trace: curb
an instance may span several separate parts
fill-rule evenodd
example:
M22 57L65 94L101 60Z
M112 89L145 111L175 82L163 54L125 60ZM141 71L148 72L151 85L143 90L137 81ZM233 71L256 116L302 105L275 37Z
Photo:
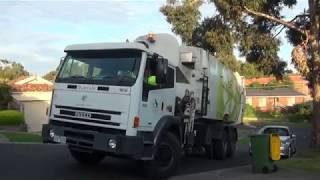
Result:
M9 141L4 135L0 134L0 143L5 143Z

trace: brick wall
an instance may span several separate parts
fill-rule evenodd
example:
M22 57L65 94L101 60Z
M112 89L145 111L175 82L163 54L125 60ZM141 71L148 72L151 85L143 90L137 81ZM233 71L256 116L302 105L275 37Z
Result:
M263 111L270 111L274 110L275 107L284 107L288 106L289 102L292 97L247 97L247 99L250 98L251 100L251 106L258 110ZM294 104L298 104L301 103L306 102L306 99L303 97L294 97ZM264 104L262 103L264 100L261 99L266 98L265 103L266 101L265 106L260 106ZM247 102L248 104L248 101Z

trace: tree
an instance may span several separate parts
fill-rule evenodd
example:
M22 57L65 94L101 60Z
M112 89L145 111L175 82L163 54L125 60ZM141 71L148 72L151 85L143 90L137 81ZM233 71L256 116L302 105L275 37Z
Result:
M238 71L240 66L235 57L233 53L234 40L228 31L225 31L226 26L224 26L220 18L218 17L214 19L205 19L200 25L201 14L198 8L202 5L202 1L192 0L186 0L181 3L177 1L173 0L169 0L167 5L164 6L159 10L167 17L167 21L172 24L172 29L176 34L180 35L183 42L187 45L192 45L197 47L201 47L205 49L209 52L214 55L224 64L234 71ZM219 34L223 34L223 36L219 36Z
M6 108L8 104L11 100L12 99L11 94L11 90L10 86L9 86L6 84L1 84L0 82L0 109Z
M0 58L0 79L1 81L5 81L12 80L20 76L25 76L29 75L29 74L20 63L12 62L5 60L1 60Z
M269 31L261 22L259 26L254 26L249 24L244 21L231 21L233 18L241 15L236 11L237 7L235 6L229 5L223 1L219 1L218 4L214 1L215 4L219 13L211 18L206 18L200 23L201 15L199 8L203 1L195 0L184 0L180 1L174 0L169 0L166 5L159 10L167 17L167 21L172 24L172 31L181 36L183 42L187 44L203 48L213 54L224 64L235 71L239 71L240 65L235 58L233 51L236 46L238 46L242 56L246 56L247 61L251 63L255 63L258 70L268 75L273 74L280 78L283 74L286 63L279 60L277 53L279 49L280 41L272 38L272 36L258 32ZM249 35L245 38L241 38L244 34ZM235 3L239 3L236 0ZM223 7L225 5L228 7Z
M320 0L308 0L309 10L300 14L296 14L296 17L290 21L286 21L281 14L281 10L285 7L292 7L296 4L296 0L210 0L215 6L217 10L217 14L209 19L214 20L219 18L221 23L217 29L223 27L226 32L221 34L217 33L215 39L223 38L226 34L234 41L225 41L225 44L233 43L237 45L241 55L245 56L248 62L254 63L258 65L259 70L263 70L264 73L272 73L278 76L284 72L285 63L280 60L277 54L281 40L276 36L280 33L276 32L278 28L287 29L287 37L291 43L296 45L292 52L292 59L297 69L309 82L313 97L312 142L313 145L320 146L320 49L319 42L320 30L319 26L320 22ZM177 6L177 1L171 0L160 10ZM180 6L184 6L187 4L202 2L198 0L184 0ZM205 34L216 31L212 26ZM175 18L169 17L176 21L180 21L177 15Z
M255 78L264 76L264 73L263 72L258 70L257 65L250 63L241 63L240 68L240 72L239 70L240 75L245 77L246 78Z
M44 75L43 78L49 81L54 81L57 71L53 70L54 71L51 71Z

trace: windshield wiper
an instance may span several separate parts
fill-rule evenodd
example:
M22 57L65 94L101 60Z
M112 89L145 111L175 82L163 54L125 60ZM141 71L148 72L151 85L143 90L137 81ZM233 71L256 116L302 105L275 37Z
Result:
M115 76L109 76L105 75L107 76L102 76L102 79L115 79L119 77Z
M132 82L132 81L135 79L129 76L123 76L119 77L119 78L117 82L117 85L127 85L127 84Z
M70 76L67 78L76 79L88 79L88 78L81 75L72 75L74 76Z

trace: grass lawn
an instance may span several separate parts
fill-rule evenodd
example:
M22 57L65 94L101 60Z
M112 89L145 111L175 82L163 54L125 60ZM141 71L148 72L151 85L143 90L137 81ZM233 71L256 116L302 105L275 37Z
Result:
M297 169L315 172L320 172L320 150L318 149L316 150L310 150L297 155L297 156L290 159L278 161L276 163L278 166L284 168Z
M42 142L41 135L36 133L17 132L8 132L0 131L0 134L4 136L6 138L11 142L34 142L38 143Z

